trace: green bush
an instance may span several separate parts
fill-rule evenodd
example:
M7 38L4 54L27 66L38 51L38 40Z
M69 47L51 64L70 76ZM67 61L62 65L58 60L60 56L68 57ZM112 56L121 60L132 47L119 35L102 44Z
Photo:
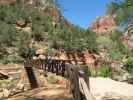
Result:
M129 59L126 63L125 65L126 69L129 73L133 74L133 59Z
M109 67L105 66L101 66L101 67L97 69L97 76L106 77L111 77L111 69Z
M103 63L101 64L102 65L95 68L96 67L89 67L89 69L85 72L87 72L89 76L96 77L111 77L112 75L112 71L110 67L108 66L107 62L103 61Z
M49 36L46 36L51 33L53 30L52 19L51 21L50 17L46 16L43 16L45 15L38 11L33 11L31 15L32 19L31 18L32 22L32 26L33 36L36 41L42 41ZM49 34L46 34L47 33Z
M6 22L1 22L0 20L0 43L4 45L5 46L12 46L13 44L16 40L16 30L14 26L4 23Z
M117 60L121 60L124 56L118 49L111 49L110 48L109 53L112 58L113 59Z
M10 55L5 55L2 59L1 61L0 59L0 63L6 64L11 63L22 63L23 59L18 55L17 54L14 54Z
M16 35L17 40L15 44L16 47L19 48L26 46L28 42L29 43L32 39L32 33L23 31L17 31L17 37Z
M113 42L113 48L108 51L110 55L112 58L112 59L121 60L124 56L125 55L129 55L129 51L122 43L120 39L121 34L120 33L120 32L116 30L112 32L111 37L110 37Z
M17 20L24 19L22 20L28 19L28 18L30 15L30 13L27 13L27 11L30 12L30 9L25 9L27 8L23 9L22 8L21 6L16 4L17 5L12 6L8 5L0 5L0 20L5 22L6 23L12 25L10 24L15 24Z
M125 47L122 43L120 39L120 34L121 36L120 32L116 31L114 31L113 33L112 31L111 38L113 42L113 48L119 50L119 52L123 53L121 54L126 54L127 52L127 48L125 48Z
M54 56L56 54L56 50L51 48L47 48L44 50L44 54L47 56Z
M133 57L133 51L128 51L127 53L128 57Z
M100 48L104 48L109 49L113 47L113 41L108 37L102 36L98 36L100 37L97 37L96 41L99 47Z
M119 38L120 34L121 33L116 31L116 30L114 31L113 31L110 38L114 41L117 41Z
M91 50L96 49L96 35L95 33L90 31L91 30L85 30L76 26L66 27L65 27L64 23L63 25L61 24L58 29L55 30L51 36L52 39L50 40L53 40L53 44L60 48L60 47L66 50L67 51L76 51L80 50L81 51L85 49L89 49Z
M10 23L10 24L15 20L13 20L15 16L14 15L13 9L14 11L13 7L14 8L13 6L1 5L0 6L0 19L1 21L5 21L6 23Z

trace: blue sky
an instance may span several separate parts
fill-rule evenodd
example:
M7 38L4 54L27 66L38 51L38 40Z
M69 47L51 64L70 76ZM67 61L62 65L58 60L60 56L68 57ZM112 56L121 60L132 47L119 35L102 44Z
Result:
M112 0L58 0L59 3L64 10L62 12L63 16L72 23L81 27L85 28L89 27L90 23L97 17L95 16L100 16L105 14L106 10L106 7L107 3L108 3Z

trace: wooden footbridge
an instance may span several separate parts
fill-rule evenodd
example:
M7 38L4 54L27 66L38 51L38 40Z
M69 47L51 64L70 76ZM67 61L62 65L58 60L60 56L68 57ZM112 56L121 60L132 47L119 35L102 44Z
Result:
M73 99L76 100L95 100L92 96L90 92L89 85L89 78L87 77L85 71L86 73L86 67L81 68L79 65L75 65L69 64L69 61L65 60L54 59L52 58L39 59L35 60L27 58L26 58L24 62L24 66L26 70L29 80L31 87L32 88L37 88L38 86L38 84L32 68L34 67L40 69L42 69L43 70L45 75L46 75L48 71L49 72L56 73L56 75L59 75L66 78L67 79L68 79L71 85L70 89L72 94L73 94Z

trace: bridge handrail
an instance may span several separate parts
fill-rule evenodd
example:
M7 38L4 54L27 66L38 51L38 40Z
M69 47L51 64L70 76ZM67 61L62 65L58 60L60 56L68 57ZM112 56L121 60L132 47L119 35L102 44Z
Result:
M85 70L87 69L81 68L80 69L80 65L75 65L67 63L66 63L67 61L66 60L54 59L38 59L40 60L27 59L24 63L25 67L31 67L36 65L33 65L37 63L38 66L42 66L43 71L44 70L47 70L53 73L59 74L60 75L64 77L69 79L70 82L73 87L71 89L74 99L75 100L95 100L89 97L93 96L90 94L89 85L89 80L87 76L85 74ZM55 71L57 72L54 72ZM59 73L60 72L62 73Z

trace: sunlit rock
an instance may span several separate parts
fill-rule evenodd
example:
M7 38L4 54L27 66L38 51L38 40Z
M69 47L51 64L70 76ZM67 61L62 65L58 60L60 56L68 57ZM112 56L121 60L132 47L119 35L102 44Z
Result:
M100 17L98 17L93 23L92 21L91 27L92 31L96 32L98 35L109 35L110 32L116 28L116 24L113 17L108 15Z
M96 100L133 100L133 85L127 84L129 83L119 82L115 81L108 78L103 78L97 77L99 78L90 78L90 85L91 93L92 93L95 98L96 96Z

